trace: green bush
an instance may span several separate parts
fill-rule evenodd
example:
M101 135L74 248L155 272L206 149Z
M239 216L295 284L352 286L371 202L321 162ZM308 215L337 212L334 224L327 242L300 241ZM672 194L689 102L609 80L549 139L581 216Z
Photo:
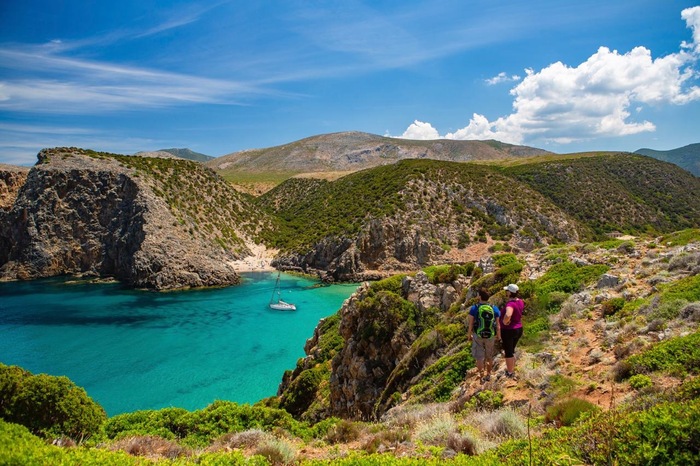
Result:
M42 374L34 375L15 366L0 365L0 395L2 411L0 413L5 420L26 426L32 433L46 437L55 437L66 436L79 441L98 433L107 417L104 409L87 395L84 389L78 387L66 377L59 377Z
M16 424L6 422L0 419L0 464L5 465L39 466L48 465L70 465L93 466L112 465L117 466L144 465L144 460L133 457L122 451L115 452L96 448L66 448L50 445L29 432L26 427Z
M652 381L650 377L646 375L642 374L637 374L629 378L629 383L632 388L636 390L640 390L644 388L648 387L652 385Z
M602 303L602 309L603 315L607 316L611 316L622 310L626 303L626 300L623 298L613 298Z
M371 289L376 292L383 291L388 291L396 294L401 296L402 285L402 281L408 275L404 274L398 274L393 276L374 282L370 285Z
M303 371L293 380L285 391L281 399L280 407L291 413L293 416L299 416L306 411L315 399L318 388L322 381L328 379L330 375L330 371L326 364L319 364L314 367Z
M450 283L457 279L458 275L462 275L466 277L470 276L474 270L475 264L472 262L464 265L450 264L435 266L431 266L424 269L423 270L432 284L446 283Z
M218 400L202 410L188 411L174 408L152 411L140 411L122 414L109 419L105 426L105 432L109 438L117 438L127 435L162 435L166 431L166 438L176 438L191 446L204 446L225 433L238 432L256 428L262 430L283 429L303 438L311 438L312 432L309 426L296 420L285 410L242 404Z
M595 282L602 275L610 269L605 265L590 265L580 266L571 262L565 261L554 265L541 277L535 281L535 286L538 294L550 293L556 291L567 293L574 293L579 292L582 286Z
M626 361L630 368L630 374L644 374L661 370L674 372L682 374L689 373L696 373L700 372L700 331L683 337L676 337L659 343L639 354L629 357Z
M483 390L474 394L464 406L467 407L492 411L501 408L504 404L504 394L497 391Z
M555 421L558 425L567 426L572 426L584 413L595 412L599 410L597 406L585 400L573 397L559 402L547 408L545 418L547 422Z
M679 231L663 236L660 241L661 244L675 247L676 246L684 246L692 242L700 241L700 229L694 228L696 229L688 229Z

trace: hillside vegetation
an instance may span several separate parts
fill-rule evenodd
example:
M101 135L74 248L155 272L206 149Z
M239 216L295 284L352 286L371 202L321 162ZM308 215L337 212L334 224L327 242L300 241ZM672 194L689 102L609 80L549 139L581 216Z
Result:
M700 176L700 143L687 145L683 147L665 151L656 150L645 148L635 151L635 153L651 157L668 162L673 163L688 171L697 177Z
M700 185L697 178L674 165L657 161L651 158L626 154L607 155L523 165L505 169L506 173L527 184L544 195L583 224L592 229L597 237L615 230L633 234L643 232L664 232L696 226L700 220Z
M266 243L282 250L278 264L285 267L324 270L338 278L369 270L391 267L396 270L424 267L434 262L466 260L473 245L501 241L513 247L526 250L546 244L601 240L612 234L658 234L700 225L700 180L677 167L651 158L629 154L606 154L559 158L504 167L479 164L423 160L409 160L357 172L332 181L290 179L256 199L263 208L281 220L280 228L265 236Z
M386 465L449 464L461 465L530 464L693 464L700 453L700 230L694 229L663 236L543 247L524 254L495 254L492 261L475 264L438 266L365 285L335 315L321 322L306 349L308 356L285 376L283 394L249 406L220 400L197 412L176 408L122 414L106 419L91 399L64 378L33 375L16 367L0 366L0 464L246 464L378 464ZM485 287L495 293L491 301L502 306L502 285L513 281L519 283L525 300L525 334L517 352L517 381L504 377L502 356L497 357L495 376L489 383L477 380L464 332L464 319L476 288ZM354 375L382 385L383 391L365 390L374 415L367 420L348 403L345 414L332 408L347 375L342 374L347 351L375 369ZM396 361L379 361L388 351L398 351ZM39 416L56 406L63 417ZM379 363L395 364L390 376ZM45 418L43 425L28 421Z
M253 201L251 196L240 193L225 182L213 171L193 161L175 158L160 158L127 156L76 149L66 151L61 148L46 152L48 158L55 156L65 158L77 153L98 159L110 159L133 171L133 176L146 182L152 189L155 195L162 199L176 219L180 228L184 228L190 236L210 241L239 255L246 250L245 240L259 238L261 232L272 227L274 221L262 212Z

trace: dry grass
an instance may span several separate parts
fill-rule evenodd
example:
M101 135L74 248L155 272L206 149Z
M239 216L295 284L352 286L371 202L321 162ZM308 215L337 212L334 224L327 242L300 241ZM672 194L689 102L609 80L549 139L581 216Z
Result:
M120 450L134 456L145 457L151 459L174 459L192 455L191 451L181 446L175 442L156 436L138 436L121 439L115 442L111 447L112 450Z

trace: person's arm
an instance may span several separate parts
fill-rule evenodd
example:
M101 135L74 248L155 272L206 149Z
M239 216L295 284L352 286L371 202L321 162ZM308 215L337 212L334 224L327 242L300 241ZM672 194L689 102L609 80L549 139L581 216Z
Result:
M469 313L468 320L468 340L472 340L473 331L474 323L474 317L470 314Z
M509 325L511 321L512 315L514 311L513 307L511 306L506 306L506 311L503 320L504 325Z
M497 340L501 340L501 330L500 319L496 319L496 338Z

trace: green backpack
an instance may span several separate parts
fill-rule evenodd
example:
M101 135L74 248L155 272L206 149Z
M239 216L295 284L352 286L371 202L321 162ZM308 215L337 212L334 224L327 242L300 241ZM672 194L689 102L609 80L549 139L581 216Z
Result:
M488 304L480 304L477 309L476 330L477 335L482 338L491 338L495 332L495 312L492 306Z

